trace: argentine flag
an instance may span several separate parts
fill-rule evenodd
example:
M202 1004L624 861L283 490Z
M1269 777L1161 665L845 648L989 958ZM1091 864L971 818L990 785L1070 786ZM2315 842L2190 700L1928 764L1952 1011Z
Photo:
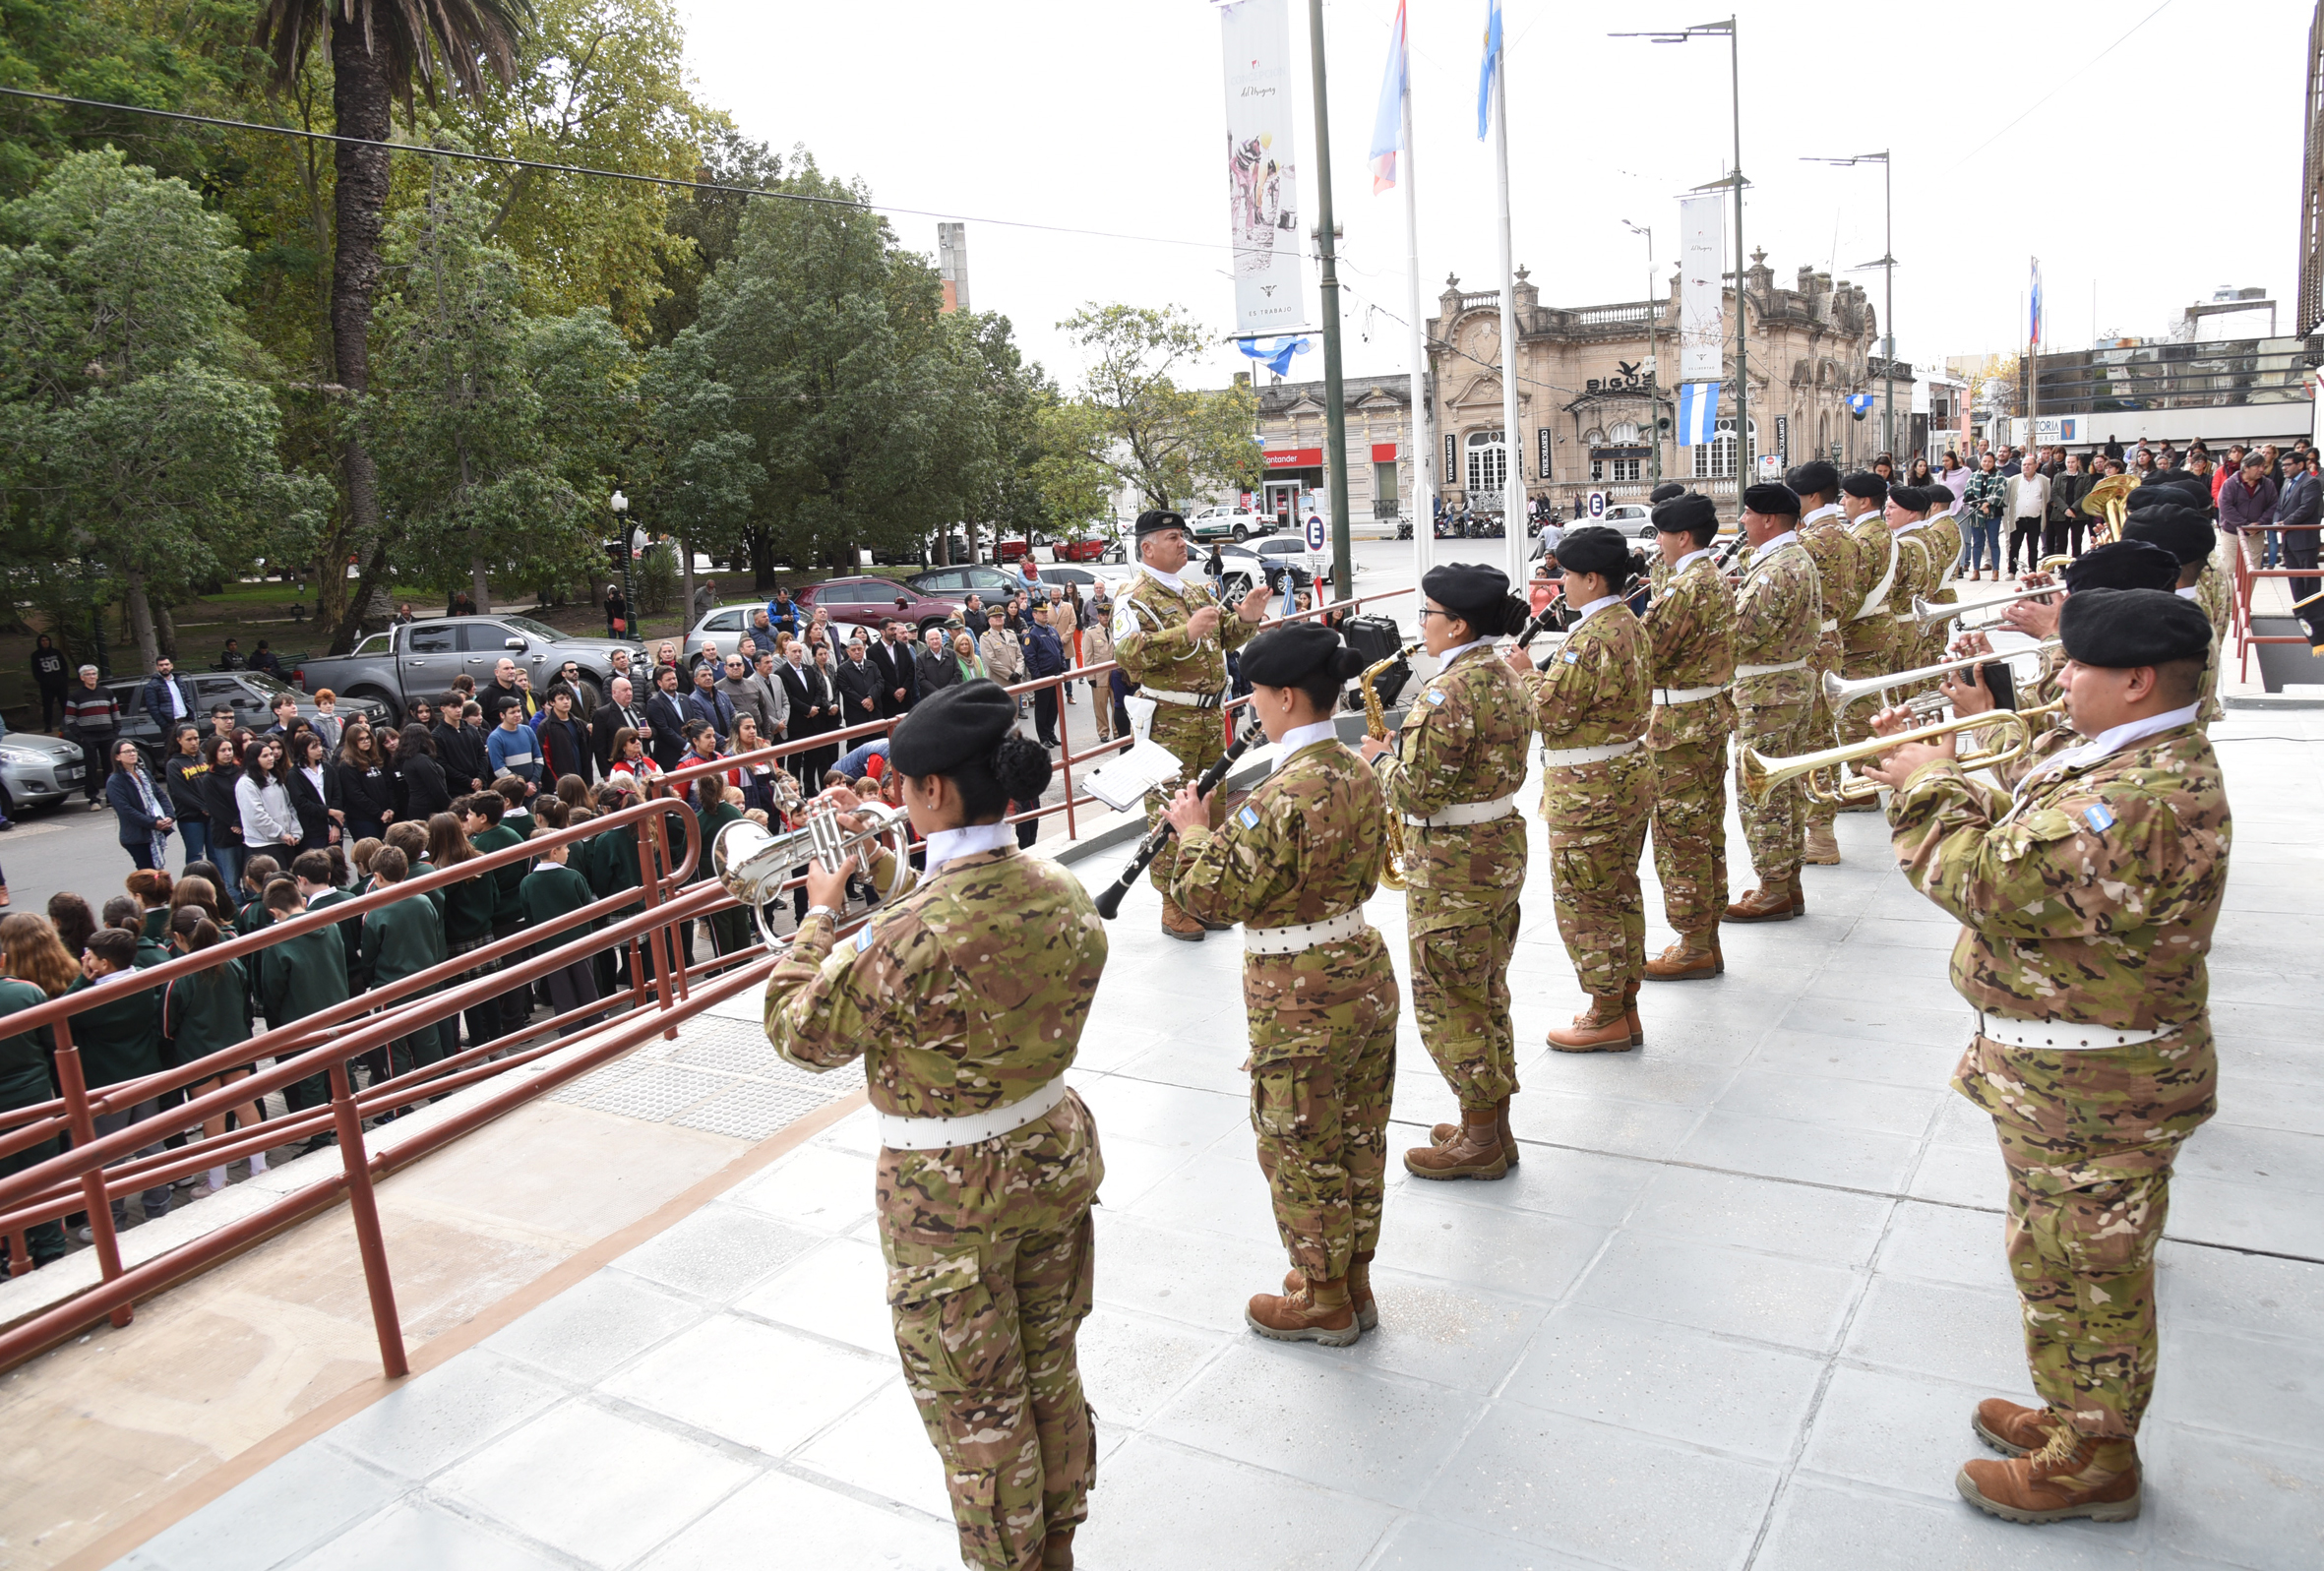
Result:
M1682 446L1709 446L1713 443L1716 427L1716 414L1722 383L1684 383L1679 388L1677 443Z
M1397 156L1402 145L1402 102L1408 88L1405 0L1399 0L1390 28L1390 43L1370 151L1375 196L1394 186L1397 180Z
M1489 135L1494 78L1499 66L1502 46L1502 18L1499 0L1488 0L1489 10L1479 83L1477 106L1477 135L1480 142Z

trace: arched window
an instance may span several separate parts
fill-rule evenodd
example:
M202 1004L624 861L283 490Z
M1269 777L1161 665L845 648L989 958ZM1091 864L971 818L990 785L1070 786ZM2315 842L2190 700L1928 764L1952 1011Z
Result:
M1606 441L1605 433L1600 428L1591 428L1583 434L1582 441L1587 446L1595 447L1604 445Z
M1641 439L1641 429L1637 422L1631 421L1624 421L1615 424L1609 435L1610 445L1621 446L1637 445Z
M1743 454L1740 465L1733 418L1724 418L1716 422L1713 444L1692 448L1692 478L1736 478L1740 468L1748 469L1750 453ZM1748 444L1752 453L1757 452L1756 427L1755 420L1748 428Z
M1500 506L1508 475L1507 451L1502 431L1474 432L1466 438L1466 489L1472 506L1491 509Z

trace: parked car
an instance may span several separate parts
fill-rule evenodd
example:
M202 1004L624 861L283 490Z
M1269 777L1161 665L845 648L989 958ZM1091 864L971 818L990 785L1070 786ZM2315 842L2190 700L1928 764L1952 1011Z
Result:
M508 658L527 673L534 691L543 693L565 662L574 661L581 672L584 703L595 706L612 675L611 652L626 649L637 668L648 660L644 648L636 641L571 634L528 618L511 615L424 619L364 637L348 655L307 658L294 674L307 693L330 687L338 696L343 710L351 699L379 703L389 718L400 721L411 699L437 700L463 672L481 688L490 682L499 659Z
M1239 543L1251 537L1274 532L1277 527L1276 516L1248 508L1221 505L1204 508L1187 517L1190 539L1205 543L1230 539Z
M205 738L214 730L208 718L210 709L222 702L233 708L236 723L261 732L273 724L272 708L275 696L288 693L297 702L299 715L310 720L320 711L308 694L264 673L244 670L228 672L179 672L195 694L192 720ZM136 742L151 761L157 763L166 754L168 739L146 712L140 697L148 677L116 678L103 684L122 711L120 738ZM383 700L359 695L340 694L335 689L335 710L342 719L359 714L376 724L392 718L393 712Z
M898 619L908 621L921 630L943 623L961 611L961 600L927 596L895 580L868 575L850 575L808 586L797 594L796 602L805 612L823 606L833 623L877 628L882 622Z
M1011 594L1021 581L1020 574L993 566L940 567L904 579L906 587L920 594L935 597L961 598L972 591L989 600L994 596Z
M15 818L28 809L52 806L63 801L83 786L82 750L78 742L42 733L12 732L0 738L0 815Z
M1086 526L1052 544L1052 559L1060 563L1123 563L1127 561L1126 532L1119 524Z

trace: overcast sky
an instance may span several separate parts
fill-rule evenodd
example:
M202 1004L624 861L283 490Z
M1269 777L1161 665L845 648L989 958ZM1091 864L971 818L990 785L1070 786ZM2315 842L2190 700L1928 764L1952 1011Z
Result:
M2053 344L2081 347L2098 332L2162 335L2182 307L2224 285L2267 287L2290 332L2308 6L2295 0L1955 0L1944 7L1741 2L1744 236L1788 285L1803 263L1843 272L1883 253L1880 168L1828 169L1800 159L1892 149L1895 161L1895 328L1901 356L1917 361L2021 343L2029 258L2042 258ZM815 7L751 0L679 0L703 95L776 149L805 146L826 172L863 180L877 204L925 211L890 217L902 243L934 255L937 215L967 217L973 306L1009 315L1026 348L1070 387L1079 362L1057 324L1085 301L1182 305L1222 337L1231 327L1220 23L1210 0L903 0ZM1663 279L1675 251L1679 195L1725 173L1733 145L1726 39L1660 46L1602 33L1705 21L1716 0L1652 0L1613 8L1506 0L1514 252L1551 305L1635 300L1646 292L1646 247L1621 221L1650 225ZM1405 370L1406 247L1401 197L1372 194L1367 155L1394 0L1327 0L1323 8L1350 376ZM1431 306L1450 272L1470 290L1497 286L1493 145L1475 138L1475 97L1485 0L1411 0L1422 289ZM1291 0L1303 229L1313 225L1316 165L1304 0ZM1209 380L1250 363L1222 346ZM1295 361L1294 377L1321 375L1320 350ZM1880 272L1851 272L1880 303Z

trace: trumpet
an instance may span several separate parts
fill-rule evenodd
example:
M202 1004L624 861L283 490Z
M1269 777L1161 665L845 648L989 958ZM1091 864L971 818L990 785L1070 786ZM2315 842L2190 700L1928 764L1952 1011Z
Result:
M1930 741L1967 731L1998 729L2008 740L1987 742L1956 760L1968 771L1994 766L2022 755L2030 746L2031 729L2026 718L2014 711L1998 709L1953 718L1901 733L1787 757L1769 757L1754 750L1744 749L1740 767L1741 784L1756 800L1764 800L1772 788L1799 777L1807 796L1818 803L1845 804L1874 800L1881 786L1864 775L1848 779L1842 772L1846 764L1877 756L1900 746ZM1833 775L1829 785L1819 777L1828 771Z
M908 812L881 803L866 803L855 811L863 825L851 831L839 825L837 804L820 800L808 804L808 819L801 827L778 835L749 819L727 824L712 843L712 866L721 886L752 911L767 948L780 951L792 938L776 937L766 926L766 912L798 867L813 860L828 872L850 856L859 856L868 880L879 852L887 851L893 860L887 886L877 891L884 900L901 892L908 876Z
M1924 628L1974 612L1992 609L2036 596L2060 594L2065 592L2061 585L2049 585L2022 588L1977 599L1954 602L1937 602L1916 594L1913 600L1913 620L1917 626Z
M1823 681L1823 691L1828 705L1836 715L1862 699L1898 689L1912 687L1969 667L2011 658L1985 652L1916 669L1854 680L1843 679L1836 673L1826 672ZM2021 653L2043 653L2062 646L2062 639L2052 637Z

